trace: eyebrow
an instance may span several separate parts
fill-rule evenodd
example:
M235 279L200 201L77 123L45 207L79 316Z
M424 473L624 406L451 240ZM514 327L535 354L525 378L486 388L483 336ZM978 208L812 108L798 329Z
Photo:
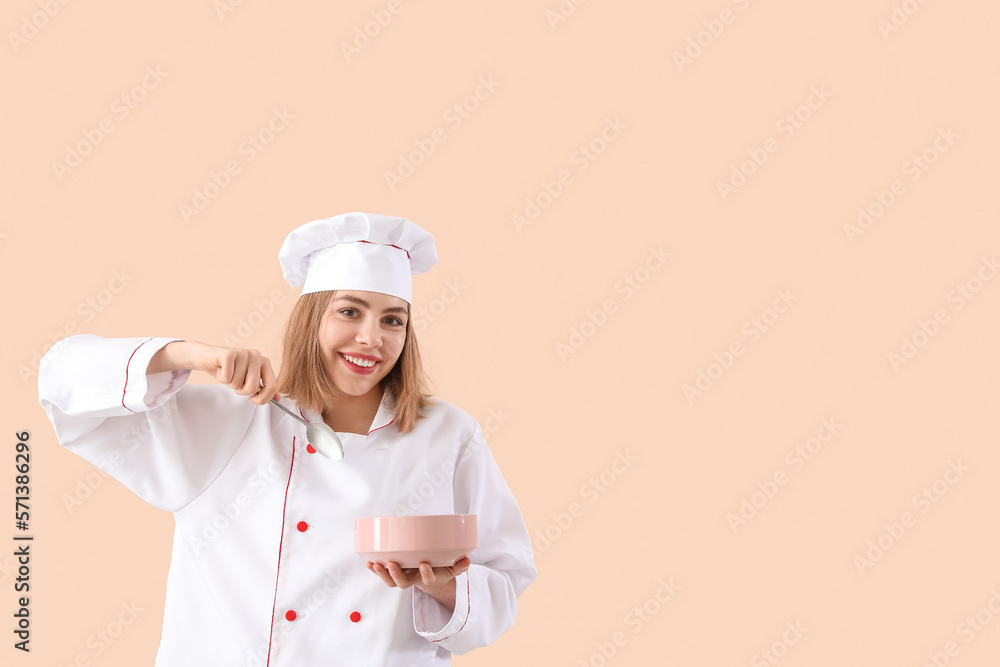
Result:
M370 307L370 304L362 299L356 297L344 295L345 296L338 296L336 301L346 301L358 304L366 307ZM407 309L403 307L395 306L384 309L382 313L392 313L399 312L397 313L407 314Z

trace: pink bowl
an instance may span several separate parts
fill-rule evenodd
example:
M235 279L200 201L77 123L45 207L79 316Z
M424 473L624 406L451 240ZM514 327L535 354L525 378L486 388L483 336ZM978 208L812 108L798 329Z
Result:
M401 568L417 568L420 562L429 562L432 567L451 566L462 557L470 554L478 545L477 514L447 514L357 518L355 522L354 551L365 559L386 566L388 561L396 562Z

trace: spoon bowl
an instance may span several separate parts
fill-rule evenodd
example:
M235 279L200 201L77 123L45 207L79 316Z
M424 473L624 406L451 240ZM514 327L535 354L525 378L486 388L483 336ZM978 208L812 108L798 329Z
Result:
M344 456L343 445L333 429L323 422L310 422L295 414L272 398L271 403L277 406L294 418L306 425L306 434L308 442L320 453L333 460L342 460Z

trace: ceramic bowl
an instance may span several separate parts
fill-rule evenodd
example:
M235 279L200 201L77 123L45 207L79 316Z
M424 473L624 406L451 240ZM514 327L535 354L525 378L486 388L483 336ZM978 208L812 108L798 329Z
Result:
M429 562L432 567L451 566L462 557L470 554L478 545L477 514L449 514L444 515L421 515L357 518L355 522L354 549L364 559L386 566L389 560L395 562L402 568L417 568L420 562Z

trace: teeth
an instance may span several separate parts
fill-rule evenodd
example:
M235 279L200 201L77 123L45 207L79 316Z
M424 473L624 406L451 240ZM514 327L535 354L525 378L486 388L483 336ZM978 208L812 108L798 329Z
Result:
M369 367L374 366L377 362L369 360L365 360L346 355L342 355L351 362L362 367Z

